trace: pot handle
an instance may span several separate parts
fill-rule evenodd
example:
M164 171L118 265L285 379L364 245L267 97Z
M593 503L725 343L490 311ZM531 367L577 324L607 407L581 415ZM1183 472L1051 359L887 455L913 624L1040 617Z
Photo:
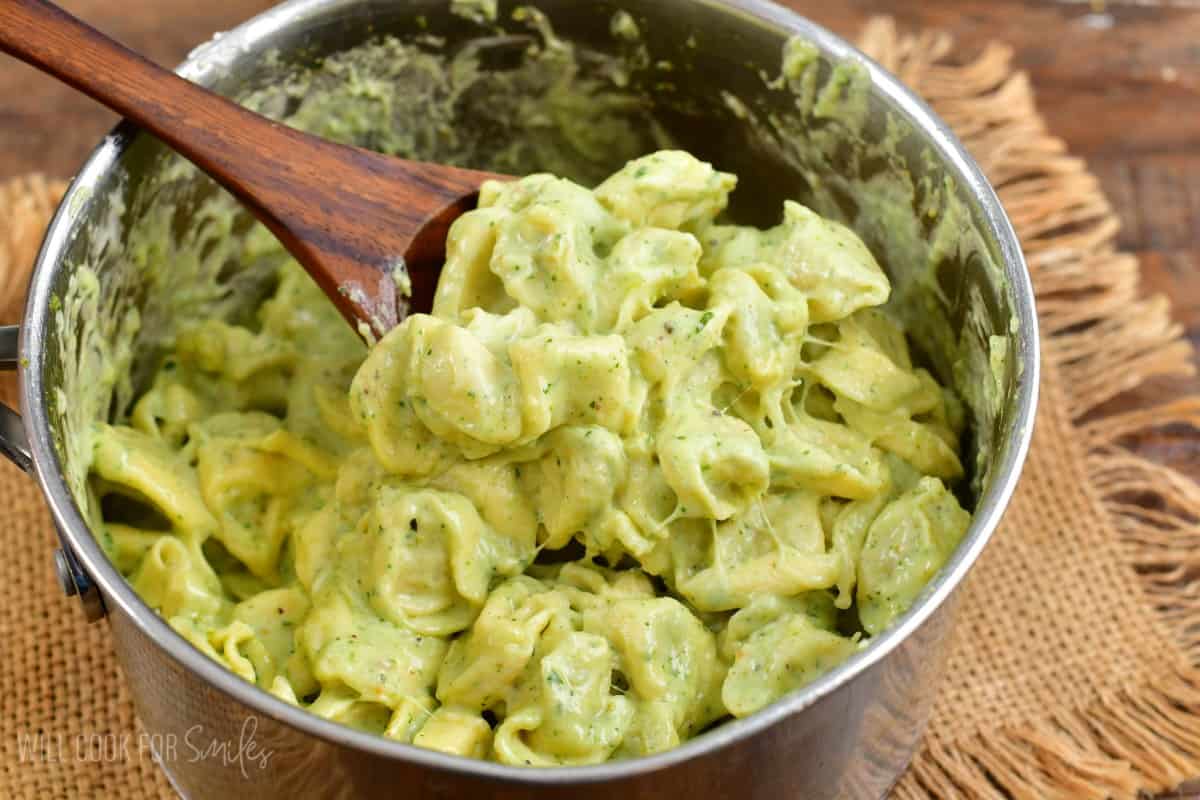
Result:
M61 532L57 531L61 547L54 552L54 566L62 590L68 597L77 595L86 620L93 622L105 617L106 609L97 586L83 569ZM25 472L29 472L32 467L32 458L27 436L21 417L16 411L0 402L0 452ZM0 326L0 371L15 371L19 365L19 325Z
M32 458L26 433L20 415L5 404L0 403L0 452L26 473L32 468ZM19 325L0 326L0 370L12 371L17 369L19 362Z

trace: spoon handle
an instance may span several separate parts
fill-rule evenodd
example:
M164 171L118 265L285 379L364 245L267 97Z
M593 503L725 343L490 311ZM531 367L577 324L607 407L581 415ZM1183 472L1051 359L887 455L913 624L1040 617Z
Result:
M125 116L168 144L240 199L254 215L268 227L308 271L349 321L367 324L378 337L395 325L402 310L396 295L396 271L406 266L415 302L431 299L449 224L472 205L481 181L497 175L390 157L311 136L254 113L141 57L46 0L0 0L0 50L36 66Z
M242 197L256 189L254 175L240 175L237 166L247 158L247 146L253 143L255 151L286 146L292 138L288 128L251 112L170 72L128 49L49 2L42 0L0 0L0 50L40 68L151 132Z

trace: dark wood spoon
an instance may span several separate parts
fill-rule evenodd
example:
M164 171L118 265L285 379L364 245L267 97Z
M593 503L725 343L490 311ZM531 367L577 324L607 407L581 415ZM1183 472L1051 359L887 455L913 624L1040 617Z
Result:
M171 146L240 199L274 234L309 272L349 322L361 331L364 322L375 336L381 336L398 323L401 311L393 274L400 263L408 269L417 306L430 300L444 256L445 235L452 221L475 205L480 184L489 178L506 179L501 175L391 157L307 135L247 110L146 60L45 0L0 0L0 49L56 77L130 119Z

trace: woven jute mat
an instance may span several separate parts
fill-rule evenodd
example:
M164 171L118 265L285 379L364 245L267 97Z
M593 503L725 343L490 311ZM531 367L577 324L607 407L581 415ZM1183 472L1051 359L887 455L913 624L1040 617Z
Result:
M863 32L861 46L925 97L956 131L993 181L1021 237L1035 285L1044 338L1042 400L1027 468L1004 524L968 581L948 668L922 750L894 792L898 798L951 797L1100 798L1167 790L1200 774L1200 595L1186 586L1200 562L1200 486L1123 448L1121 439L1138 430L1175 423L1200 424L1200 398L1184 398L1132 412L1105 414L1104 403L1154 377L1191 373L1192 355L1162 298L1141 298L1137 260L1114 249L1117 220L1091 173L1046 131L1025 75L1012 71L1009 49L997 43L966 59L945 34L898 35L889 19L874 19ZM57 589L50 558L55 543L48 515L33 481L4 464L0 476L0 798L170 797L169 787L138 739L137 722L103 624L89 625ZM0 316L14 323L40 236L64 185L29 176L0 188Z

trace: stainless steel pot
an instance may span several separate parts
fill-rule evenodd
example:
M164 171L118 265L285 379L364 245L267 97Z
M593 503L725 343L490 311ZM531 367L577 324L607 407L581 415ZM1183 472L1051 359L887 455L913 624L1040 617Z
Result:
M691 92L702 113L680 127L688 146L719 161L732 132L765 146L737 152L752 173L741 192L777 196L810 188L815 177L776 161L780 142L767 147L744 115L722 114L710 100L726 89L752 109L785 101L768 95L758 71L777 74L782 43L794 35L818 48L823 82L838 64L859 64L869 89L869 119L860 132L866 139L883 137L888 118L908 132L896 153L917 185L947 187L943 200L965 209L963 235L974 241L933 264L890 263L886 255L887 223L862 206L848 213L898 282L926 268L922 317L941 315L958 333L970 327L977 342L1007 342L992 409L975 415L975 519L961 547L912 609L864 651L819 680L750 718L725 724L676 749L652 757L583 768L524 770L442 755L351 730L289 706L236 677L191 647L139 599L106 558L90 531L69 483L72 455L63 445L64 403L53 400L69 365L71 331L53 311L51 297L63 293L79 263L99 260L101 283L117 279L105 268L140 209L130 198L161 163L162 146L123 124L98 147L69 190L48 232L34 275L18 348L17 328L0 330L0 367L20 367L25 417L0 407L0 449L40 482L60 532L62 549L56 554L63 590L79 597L88 620L106 618L142 721L162 766L180 793L191 798L408 797L539 798L675 797L714 798L879 797L903 771L919 741L939 678L957 587L993 533L1013 490L1030 440L1038 383L1037 327L1032 292L1017 240L995 194L946 126L891 76L834 35L765 0L620 0L645 29L651 55L678 58L687 36L692 66L675 91ZM413 32L419 15L436 22L446 18L446 0L291 0L194 51L179 72L234 97L270 78L267 50L279 50L281 63L352 47L377 34ZM614 3L537 0L562 37L604 48ZM118 236L99 242L101 219L116 220Z

